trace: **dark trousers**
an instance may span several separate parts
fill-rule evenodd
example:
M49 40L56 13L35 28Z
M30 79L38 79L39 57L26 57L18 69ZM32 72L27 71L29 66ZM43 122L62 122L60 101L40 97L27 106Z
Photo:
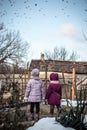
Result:
M60 106L55 105L50 105L50 114L53 115L54 114L54 110L55 106L56 106L56 107L58 111L59 114L60 112Z
M38 114L40 111L40 102L31 102L30 105L30 113L34 113L34 106L36 110L36 114Z

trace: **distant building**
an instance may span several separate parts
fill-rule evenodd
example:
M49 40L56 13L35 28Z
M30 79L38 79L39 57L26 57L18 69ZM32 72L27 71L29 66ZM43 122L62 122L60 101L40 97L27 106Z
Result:
M36 60L32 59L30 64L29 71L31 72L33 68L38 68L40 71L40 79L41 77L45 84L46 89L47 88L49 81L49 76L51 72L57 72L59 75L60 80L61 84L65 86L65 85L67 86L67 90L66 90L69 94L70 96L70 92L72 88L70 87L74 85L75 88L76 84L78 86L79 84L79 86L83 86L83 80L84 82L85 87L87 84L87 62L75 61L68 61L52 60L47 60L44 58L44 54L42 54L40 59L38 60L34 59ZM76 79L73 79L73 70L75 70L74 78ZM76 87L78 88L80 87Z
M10 66L6 66L0 65L0 83L5 82L7 85L7 79L18 81L20 84L22 89L25 89L21 91L25 91L26 85L28 81L29 77L30 79L30 74L33 68L38 68L40 71L40 78L44 81L45 87L46 89L48 86L49 80L49 76L51 72L57 72L59 74L59 78L61 85L62 83L63 89L63 96L65 96L65 92L67 91L68 95L68 97L70 97L72 92L72 90L75 86L79 90L82 88L87 88L87 62L75 61L68 61L52 60L47 60L44 58L44 54L41 54L41 55L40 59L32 59L29 67L29 70L25 70L24 68L19 68L18 66L14 66L12 69ZM0 85L1 87L1 83Z

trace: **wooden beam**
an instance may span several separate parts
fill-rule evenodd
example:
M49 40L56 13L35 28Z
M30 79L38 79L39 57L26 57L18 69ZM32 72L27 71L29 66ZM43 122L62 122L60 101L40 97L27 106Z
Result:
M30 78L31 73L29 69L28 71L28 81Z
M75 98L75 92L76 80L76 73L75 75L76 71L75 68L73 68L72 73L72 100L76 99Z

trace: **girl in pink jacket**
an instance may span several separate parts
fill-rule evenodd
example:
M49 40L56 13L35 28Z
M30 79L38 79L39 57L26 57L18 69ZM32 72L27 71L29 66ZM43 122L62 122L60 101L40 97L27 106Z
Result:
M31 115L29 119L28 117L29 120L34 120L34 111L34 107L36 107L36 113L35 111L36 115L36 118L35 119L38 120L39 118L40 106L40 102L43 101L41 100L45 98L45 90L44 85L42 81L42 80L39 79L39 70L36 68L32 70L31 73L31 79L28 81L25 94L25 97L28 98L28 102L30 103L30 111Z

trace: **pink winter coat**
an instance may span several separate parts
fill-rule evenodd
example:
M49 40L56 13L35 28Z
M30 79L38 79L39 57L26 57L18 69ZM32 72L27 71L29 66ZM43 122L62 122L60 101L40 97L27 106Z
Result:
M60 106L62 93L61 86L61 85L58 80L58 74L54 73L53 72L50 76L50 83L47 90L46 95L46 97L44 97L48 100L48 104L52 105L56 105Z
M25 97L27 97L29 102L41 102L44 97L45 99L45 92L44 85L42 81L43 80L38 79L40 78L36 79L32 78L33 79L30 79L27 85L26 92L25 93Z

